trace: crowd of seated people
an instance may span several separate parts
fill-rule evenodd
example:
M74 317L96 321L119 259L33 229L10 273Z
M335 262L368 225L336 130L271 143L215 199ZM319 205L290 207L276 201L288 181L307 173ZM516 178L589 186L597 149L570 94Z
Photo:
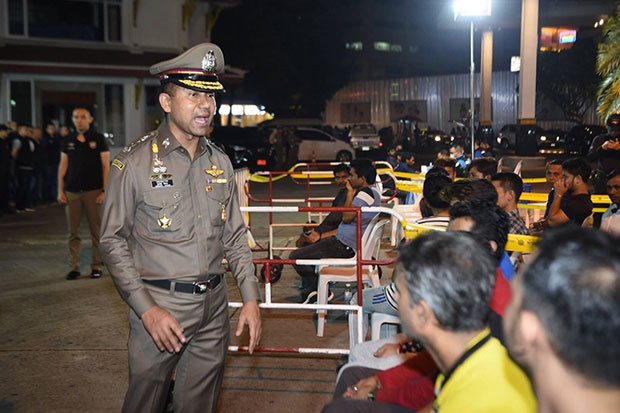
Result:
M620 245L614 235L620 221L620 171L613 171L607 178L607 187L612 203L603 216L601 231L580 227L592 211L588 188L589 166L582 157L548 163L546 176L553 189L549 196L549 214L542 226L542 240L528 265L520 267L516 275L505 250L508 234L528 234L528 229L519 215L517 207L524 183L515 173L497 173L497 163L487 157L473 160L467 171L469 178L453 181L449 174L455 170L438 159L426 175L423 191L423 219L416 223L447 228L443 231L432 231L401 245L391 284L363 291L364 338L368 332L368 316L376 311L399 316L402 333L357 344L356 313L349 314L351 348L349 362L340 369L333 400L323 408L325 412L387 412L416 411L427 412L500 411L505 412L616 411L620 403Z

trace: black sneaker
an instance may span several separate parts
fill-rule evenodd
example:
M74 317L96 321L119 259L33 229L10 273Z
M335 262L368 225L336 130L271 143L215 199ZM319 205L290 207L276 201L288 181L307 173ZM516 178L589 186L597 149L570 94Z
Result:
M96 270L92 270L91 273L90 278L96 279L94 278L99 278L103 275L103 271L102 270L94 269Z
M69 280L73 280L77 278L81 275L79 271L71 271L66 275L66 279Z

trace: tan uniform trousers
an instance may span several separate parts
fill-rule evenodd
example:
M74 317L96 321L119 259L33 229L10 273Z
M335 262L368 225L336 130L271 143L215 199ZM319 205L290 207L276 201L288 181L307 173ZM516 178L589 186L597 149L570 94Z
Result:
M177 371L174 388L173 405L175 412L194 412L207 413L216 411L224 370L225 362L229 341L229 319L227 289L225 279L213 290L197 296L189 293L168 291L154 286L146 285L154 300L176 318L183 328L187 341L179 354L172 354L166 351L160 352L134 311L130 310L130 331L128 343L129 363L129 385L122 412L163 412L173 372L176 366Z
M69 236L69 265L72 271L79 271L80 265L80 258L81 240L79 236L79 229L83 213L85 213L87 218L91 235L93 252L92 259L91 270L103 270L104 265L99 250L100 227L101 223L100 207L96 202L97 197L101 192L101 190L94 190L76 193L74 192L66 192L67 202L66 208Z

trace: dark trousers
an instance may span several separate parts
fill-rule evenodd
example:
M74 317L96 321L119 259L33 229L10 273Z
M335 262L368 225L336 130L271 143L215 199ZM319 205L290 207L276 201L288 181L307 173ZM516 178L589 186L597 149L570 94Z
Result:
M312 244L305 246L294 251L290 254L289 258L293 260L302 259L344 258L352 258L355 254L354 250L341 242L335 237L329 237ZM312 265L293 265L294 268L302 278L302 292L307 292L316 291L318 284L318 277L316 273L316 266Z
M10 208L9 207L9 202L10 176L10 172L7 167L5 170L0 171L0 212L8 212Z
M342 398L342 394L347 390L347 388L354 385L363 379L374 375L381 370L362 367L351 367L343 371L335 389L333 401L326 405L322 411L324 413L350 412L357 413L392 413L411 412L411 410L395 404L365 400Z
M42 198L44 202L55 202L57 198L58 194L58 183L57 179L58 173L58 164L54 163L47 163L43 165L44 170L42 190Z
M16 198L16 208L19 210L23 210L28 207L29 208L33 206L33 198L34 194L33 192L34 188L32 188L33 182L33 169L17 169L17 176L18 184Z

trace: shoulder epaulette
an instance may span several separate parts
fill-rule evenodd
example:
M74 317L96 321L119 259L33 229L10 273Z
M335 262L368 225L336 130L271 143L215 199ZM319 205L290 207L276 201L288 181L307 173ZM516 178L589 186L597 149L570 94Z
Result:
M135 140L128 145L123 148L122 153L127 154L131 152L148 140L156 138L159 134L157 130L154 130L143 136Z
M227 155L224 149L217 144L212 141L213 140L207 139L207 143L209 146L210 147L215 149L222 153L222 154Z

